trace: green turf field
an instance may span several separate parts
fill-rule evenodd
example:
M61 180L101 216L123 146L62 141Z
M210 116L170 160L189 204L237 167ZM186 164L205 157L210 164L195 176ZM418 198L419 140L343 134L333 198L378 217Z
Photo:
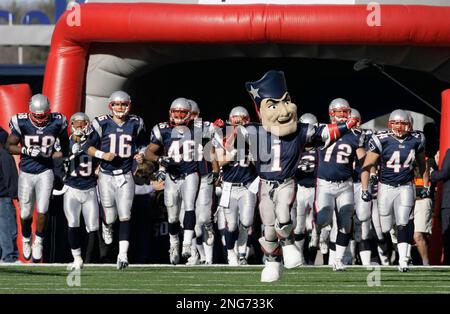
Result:
M190 293L194 294L217 293L236 293L240 294L251 293L405 293L450 293L450 267L413 267L409 273L399 273L395 267L384 267L368 270L364 267L349 267L346 272L337 273L332 271L330 267L302 267L290 270L285 270L281 281L269 284L260 283L261 267L254 266L238 267L216 266L205 266L187 267L182 265L174 266L132 266L123 271L117 271L113 265L103 266L87 266L78 274L69 272L64 265L55 266L37 265L30 266L24 265L11 266L1 265L0 270L0 293L141 293ZM369 281L372 286L367 284L369 275ZM379 280L380 286L375 285ZM71 283L70 287L67 282Z

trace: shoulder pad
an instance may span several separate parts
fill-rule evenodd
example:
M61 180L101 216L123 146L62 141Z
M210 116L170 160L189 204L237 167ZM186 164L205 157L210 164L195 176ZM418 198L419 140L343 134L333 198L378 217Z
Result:
M130 120L139 120L141 119L137 116L133 114L130 114L129 117Z
M109 116L107 115L101 115L94 118L94 119L100 122L104 121L109 119Z
M14 116L17 116L17 119L28 119L28 113L18 113Z
M157 125L160 129L169 128L170 128L170 126L168 122L160 122L162 123L158 123Z
M421 138L423 134L423 132L419 131L413 131L409 133L412 134L410 135L416 138Z

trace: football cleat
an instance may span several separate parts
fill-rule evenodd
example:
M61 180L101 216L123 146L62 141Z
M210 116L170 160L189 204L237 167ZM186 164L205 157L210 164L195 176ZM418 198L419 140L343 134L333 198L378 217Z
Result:
M122 270L129 266L127 255L125 254L119 254L117 260L117 268L118 270Z
M83 260L80 256L76 256L75 258L74 256L74 261L71 265L71 270L79 270L83 268L84 262L83 264Z
M342 261L342 259L335 259L335 262L333 264L333 271L341 272L346 271L346 268Z
M38 263L41 261L43 252L43 247L42 240L38 240L36 237L32 245L32 260L34 263Z
M270 261L266 261L265 267L264 268L261 274L261 282L272 282L277 281L281 278L283 267L281 263L282 262Z
M228 265L231 266L239 266L238 258L234 250L230 250L229 249L227 258L228 260Z
M187 266L192 266L201 264L200 263L200 257L196 249L191 256L188 259L186 263Z
M406 256L405 258L399 259L399 263L398 268L399 272L405 273L403 272L409 272L410 269L409 268L408 262L409 260Z
M289 269L294 268L296 267L304 264L304 260L302 255L298 249L294 244L290 244L286 245L282 245L282 253L284 262L284 266Z
M191 244L183 244L182 249L182 257L185 258L189 258L191 255Z
M170 244L169 255L170 263L174 265L178 264L180 262L179 247L179 242L175 242L177 243L172 243Z
M239 261L239 265L248 265L248 262L246 258L246 254L244 253L239 253L238 259Z
M24 259L28 261L31 257L31 250L32 252L31 245L31 238L23 238L22 241L22 251Z
M102 224L102 237L106 245L110 245L113 241L113 229L112 225L107 225L103 223Z

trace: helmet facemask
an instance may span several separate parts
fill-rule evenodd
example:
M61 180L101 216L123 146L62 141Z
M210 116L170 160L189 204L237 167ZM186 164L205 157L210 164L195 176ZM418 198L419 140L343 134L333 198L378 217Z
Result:
M346 122L350 116L351 112L351 108L341 107L339 108L335 108L331 110L330 110L329 114L331 123L333 123Z
M76 121L72 121L71 126L72 134L82 139L86 137L90 123L86 120L74 120Z
M109 104L109 108L112 112L114 116L120 119L124 119L129 113L131 105L131 103L127 102L112 102L110 103Z
M34 124L39 127L43 127L47 125L50 119L50 110L46 111L48 112L38 113L30 112L29 116L33 123Z
M169 116L171 125L187 125L191 119L189 110L187 110L179 108L174 108L176 109L170 109L169 112Z
M411 130L411 125L409 121L391 120L388 123L388 127L396 137L401 138L405 137Z

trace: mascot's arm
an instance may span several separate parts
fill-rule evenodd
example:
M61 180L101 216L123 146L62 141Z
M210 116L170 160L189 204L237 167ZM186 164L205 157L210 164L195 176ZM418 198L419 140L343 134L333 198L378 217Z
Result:
M314 145L312 146L320 147L323 149L328 147L350 130L350 129L356 125L357 121L353 119L349 119L348 121L340 123L334 124L330 124L322 125L318 127L312 126L314 125L309 125L308 134L308 141Z

